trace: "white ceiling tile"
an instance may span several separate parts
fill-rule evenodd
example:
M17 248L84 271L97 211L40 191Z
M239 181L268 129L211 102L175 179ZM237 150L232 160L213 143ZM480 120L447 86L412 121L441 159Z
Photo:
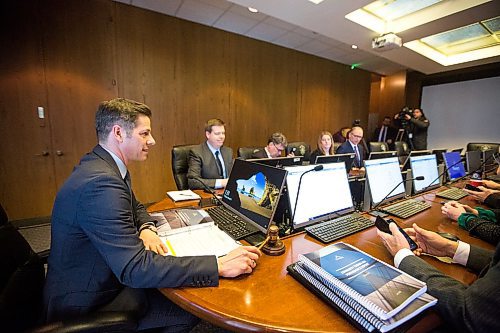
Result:
M224 30L239 34L243 34L247 33L250 29L259 23L258 21L250 19L250 18L228 11L218 19L213 26Z
M287 33L287 31L281 28L276 27L265 23L260 23L247 32L246 36L247 36L261 40L267 41L271 41L278 38L286 33Z
M176 12L180 6L183 0L162 1L152 0L131 0L131 4L138 7L147 9L153 11L170 15L175 16Z
M306 43L309 39L308 38L296 33L292 32L288 32L274 40L273 39L273 43L279 45L290 48L294 49L300 45L302 45Z
M270 16L267 16L263 22L289 31L294 30L298 27L297 26Z
M248 18L260 21L262 21L269 16L259 12L255 13L250 12L247 7L243 7L238 5L234 5L228 10L230 11L237 14L248 17Z
M224 12L224 10L215 6L211 5L207 3L193 0L185 0L179 9L176 16L190 21L196 22L210 26L214 24L217 20Z
M307 42L297 47L297 49L308 53L316 54L320 52L324 51L332 47L318 40L310 40Z

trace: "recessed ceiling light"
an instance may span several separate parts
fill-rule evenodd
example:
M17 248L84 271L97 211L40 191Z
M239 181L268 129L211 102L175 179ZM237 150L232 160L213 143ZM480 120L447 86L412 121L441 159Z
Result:
M248 10L253 13L258 13L259 12L258 9L252 7L248 7Z
M351 47L353 49L358 49L358 46L353 44Z
M318 4L324 1L325 0L308 0L311 2L315 4Z

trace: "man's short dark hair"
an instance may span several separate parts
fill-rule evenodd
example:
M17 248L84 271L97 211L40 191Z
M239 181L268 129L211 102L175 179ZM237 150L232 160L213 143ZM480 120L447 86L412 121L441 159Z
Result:
M288 144L287 139L284 134L283 134L280 132L275 132L270 136L268 140L268 144L272 142L273 144L277 145L282 144L286 147Z
M114 125L119 125L125 129L127 136L130 136L136 124L135 123L139 115L144 115L151 119L152 113L148 105L124 98L117 98L100 103L97 110L95 118L95 123L96 131L99 142L106 141L108 136Z
M205 125L205 131L211 133L212 131L212 127L215 126L224 126L225 124L221 119L217 118L212 118L214 119L209 119Z

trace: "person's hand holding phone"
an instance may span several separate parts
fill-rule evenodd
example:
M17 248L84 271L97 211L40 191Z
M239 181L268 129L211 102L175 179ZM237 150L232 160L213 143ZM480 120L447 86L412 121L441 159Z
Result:
M394 255L402 248L407 248L413 251L417 250L418 246L411 238L402 228L398 226L394 220L390 219L387 221L379 216L377 216L375 224L378 229L377 233L382 240L387 249Z

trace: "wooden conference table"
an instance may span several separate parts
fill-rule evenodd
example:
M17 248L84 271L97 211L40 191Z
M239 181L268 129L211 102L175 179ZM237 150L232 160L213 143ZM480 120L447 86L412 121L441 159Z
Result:
M203 288L165 288L160 291L178 305L202 319L229 330L239 332L353 332L357 331L343 316L321 300L292 277L287 274L286 267L297 260L298 255L316 250L326 245L303 233L283 239L287 251L283 255L275 257L263 255L253 273L233 279L221 278L219 287ZM433 204L431 208L405 220L396 219L402 227L410 226L416 222L420 226L430 230L453 233L463 241L490 249L495 249L492 245L478 239L470 237L467 231L460 229L457 224L441 214L441 199L435 196L436 190L418 196ZM350 244L392 265L393 259L376 234L376 228L372 227L366 230L344 238L340 240ZM477 277L459 265L442 263L434 257L424 256L425 260L445 273L467 284L472 283ZM430 309L410 330L420 332L428 331L439 324L440 320L436 313ZM170 208L197 205L197 201L174 203L169 199L165 199L147 208L151 212ZM478 204L467 196L459 202L474 206ZM208 195L200 191L200 195L207 197Z

